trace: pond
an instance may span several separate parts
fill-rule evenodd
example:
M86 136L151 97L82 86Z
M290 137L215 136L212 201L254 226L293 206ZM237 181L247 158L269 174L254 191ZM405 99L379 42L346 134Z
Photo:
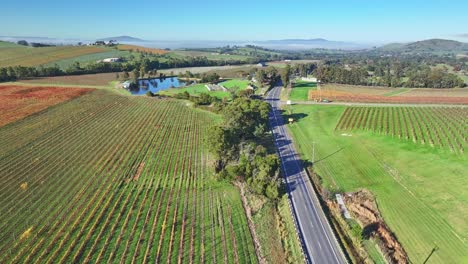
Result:
M130 93L134 95L143 95L150 91L154 93L158 93L159 91L166 90L171 88L175 88L182 87L187 85L187 83L180 80L176 77L164 77L162 78L140 79L139 81L139 85L138 89L129 89Z

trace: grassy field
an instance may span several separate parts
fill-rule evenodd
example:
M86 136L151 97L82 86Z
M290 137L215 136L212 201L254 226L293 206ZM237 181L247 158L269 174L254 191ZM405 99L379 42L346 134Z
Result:
M0 48L14 48L23 47L15 43L3 41L0 41Z
M307 101L308 99L308 95L310 90L315 90L317 87L316 83L309 82L298 80L300 81L296 81L295 85L292 87L291 92L289 96L289 100L296 101Z
M191 95L198 96L202 93L207 93L212 96L214 96L220 99L231 96L229 92L219 91L208 91L208 90L205 86L205 84L197 84L195 85L178 88L173 88L166 90L160 92L160 94L172 95L185 92L186 91Z
M219 84L220 85L228 89L230 89L236 87L237 87L237 90L242 90L246 89L249 84L249 81L247 80L233 79L231 80L225 81Z
M305 159L312 161L313 143L315 141L315 170L323 179L324 186L330 190L353 191L363 188L369 189L376 197L379 208L385 220L404 247L413 263L422 263L436 244L439 248L432 257L429 263L466 263L468 254L466 240L468 236L468 207L466 202L468 198L468 177L468 158L466 154L452 151L448 148L436 148L413 141L364 129L335 130L346 106L319 106L315 105L303 106L292 106L291 110L299 117L297 122L289 126L301 156ZM425 108L420 109L427 116L419 122L431 122L433 113ZM466 130L466 111L463 118L456 120ZM443 122L439 124L442 130L448 130L447 123ZM391 118L386 122L394 127ZM430 130L432 135L436 130Z
M466 148L467 141L466 136L466 124L464 121L468 115L468 109L464 108L449 108L435 107L431 108L409 107L348 107L344 112L336 128L339 130L364 130L386 135L404 140L439 148L446 148L453 152L463 153Z
M89 63L93 63L106 58L115 58L113 57L124 58L130 56L131 52L127 51L118 50L112 49L106 49L106 51L97 53L83 55L76 57L54 61L46 64L43 66L51 66L58 65L61 69L65 69L64 70L68 68L76 62L79 62L81 66L85 65Z
M120 96L105 90L97 90L0 128L0 216L0 263L69 263L161 262L182 263L201 262L256 263L257 259L238 191L232 185L214 180L210 159L204 144L209 125L216 119L213 114L188 107L184 102L143 97Z
M211 60L242 60L240 61L246 60L250 58L249 56L242 55L238 55L220 54L216 52L193 51L177 50L170 53L169 54L170 56L181 57L205 57Z
M172 75L175 74L175 75L189 71L193 73L197 73L218 72L226 72L224 71L232 72L236 72L237 70L241 70L245 68L251 66L249 65L235 65L229 66L217 66L195 67L176 68L166 69L162 69L157 71L159 72ZM239 77L237 76L232 76L233 77ZM226 77L230 77L230 76L226 76Z
M15 65L28 66L35 66L63 60L78 57L85 55L106 52L108 49L102 47L90 46L68 46L46 47L36 48L17 45L13 47L8 46L4 47L0 46L0 67L17 66Z

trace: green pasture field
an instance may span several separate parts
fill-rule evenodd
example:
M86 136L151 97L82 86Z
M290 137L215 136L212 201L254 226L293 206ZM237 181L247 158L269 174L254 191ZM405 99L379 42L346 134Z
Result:
M190 95L198 96L202 93L206 93L212 96L214 96L220 99L231 96L229 92L219 91L208 91L208 90L205 86L205 84L197 84L195 85L178 88L170 88L170 89L159 92L160 94L165 95L163 94L169 95L173 95L187 91Z
M314 90L317 89L317 84L315 83L298 80L292 88L289 96L289 100L296 101L307 101L308 99L308 94L310 90Z
M131 52L129 51L125 51L113 49L107 49L107 51L96 53L83 55L76 57L54 61L46 64L43 66L52 66L57 65L63 70L65 70L71 66L76 62L79 62L81 66L83 66L89 63L93 63L107 58L115 58L113 57L124 58L130 56Z
M468 198L468 158L466 153L452 150L448 147L431 146L426 140L424 144L419 140L413 141L412 137L399 137L397 133L386 133L378 131L392 131L396 128L411 127L406 119L406 124L395 125L393 119L386 117L378 121L378 129L374 130L368 121L364 127L348 129L336 129L341 117L345 111L345 106L296 105L289 108L298 122L288 125L301 156L307 160L312 161L313 147L315 142L315 160L314 170L322 178L324 187L328 189L348 192L364 188L370 190L375 196L380 210L386 222L408 253L412 263L421 263L427 258L434 246L439 248L430 259L430 263L466 263L468 254L467 240L468 236L468 208L467 204ZM434 137L436 132L446 131L450 135L447 127L452 121L445 123L436 121L444 118L435 117L438 113L421 107L420 114L425 113L418 123L422 129L414 128L417 132L417 139ZM465 115L465 119L459 118L460 126L466 129L466 109L459 114ZM427 130L422 128L436 125L442 126L436 130ZM365 115L355 114L356 120ZM426 137L421 133L429 133ZM428 122L426 127L422 122ZM466 146L466 137L463 144Z
M242 90L246 89L249 84L249 82L248 80L233 79L226 81L225 81L219 84L222 86L228 89L235 87L239 88L238 89L238 90Z

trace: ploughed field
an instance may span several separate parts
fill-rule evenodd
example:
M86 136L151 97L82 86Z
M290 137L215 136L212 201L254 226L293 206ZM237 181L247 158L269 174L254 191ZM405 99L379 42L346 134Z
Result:
M50 87L38 87L16 86L0 86L0 127L11 122L15 121L52 106L79 96L91 91L90 89Z
M82 96L4 126L0 130L0 263L128 263L165 262L180 263L203 262L256 263L257 259L238 191L230 185L214 180L209 155L204 145L209 126L215 122L215 115L188 107L184 102L141 97L121 96L105 90L96 90Z
M439 247L430 258L430 263L466 263L468 254L468 225L467 219L468 179L468 157L466 153L468 108L428 107L351 107L332 105L295 105L291 107L296 122L289 126L302 158L311 161L315 152L315 160L314 170L322 179L324 187L332 191L349 192L364 188L369 190L375 195L378 206L385 221L394 233L407 252L411 262L422 263L429 255L434 247Z
M385 87L359 86L335 84L320 85L320 89L309 90L308 95L308 100L315 101L321 101L324 99L340 102L376 103L418 104L468 104L468 89L462 88L439 89L419 88L391 88Z

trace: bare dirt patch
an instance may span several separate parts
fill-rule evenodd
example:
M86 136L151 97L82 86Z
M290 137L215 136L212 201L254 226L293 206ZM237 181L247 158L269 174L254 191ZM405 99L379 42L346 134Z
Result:
M468 104L468 97L461 97L463 96L455 97L451 96L443 97L435 95L436 96L429 96L422 94L418 96L407 96L410 92L395 96L388 96L367 94L347 92L332 90L310 90L309 93L308 99L314 101L321 101L325 99L332 101L343 102L375 103L387 103L430 104Z
M360 190L360 191L344 195L344 199L347 207L357 221L363 228L363 235L366 237L374 237L380 241L379 245L380 245L382 251L391 259L393 263L408 263L408 256L396 237L385 223L379 212L374 198L370 192L365 190Z

